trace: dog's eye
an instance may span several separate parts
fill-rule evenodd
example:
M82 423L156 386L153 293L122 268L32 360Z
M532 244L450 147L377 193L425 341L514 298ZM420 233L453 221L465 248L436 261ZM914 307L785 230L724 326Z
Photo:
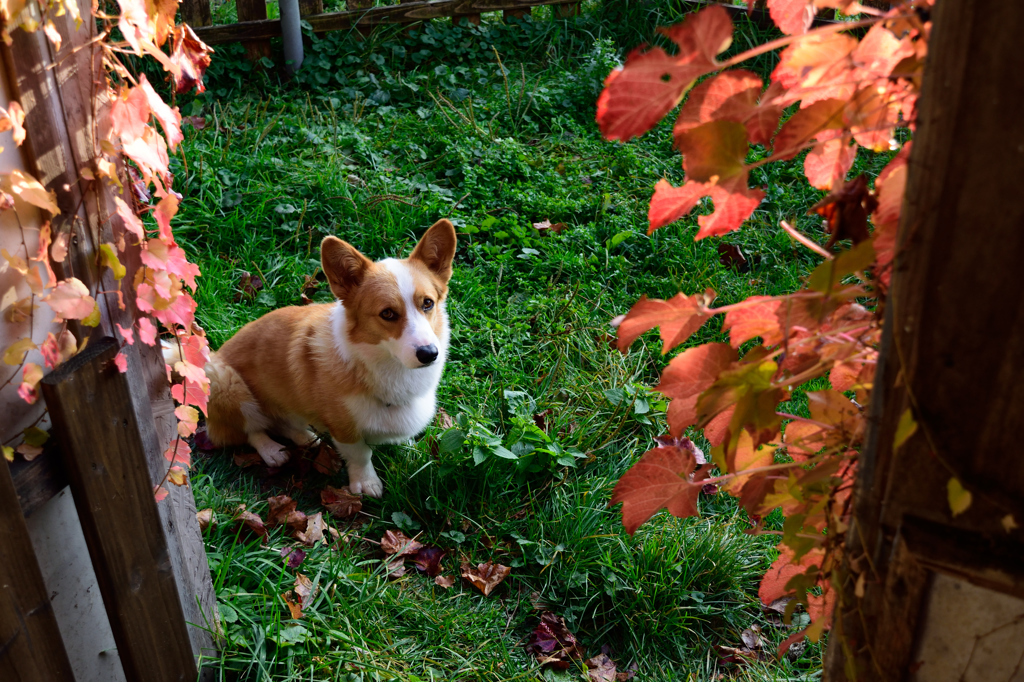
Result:
M388 321L393 321L397 319L398 315L393 309L387 308L380 313L380 317Z
M434 301L429 298L425 298L422 305L422 309L425 311L431 310L434 306Z

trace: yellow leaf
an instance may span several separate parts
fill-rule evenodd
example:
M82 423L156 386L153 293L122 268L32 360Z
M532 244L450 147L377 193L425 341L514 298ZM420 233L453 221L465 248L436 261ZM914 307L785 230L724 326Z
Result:
M4 294L0 302L0 312L4 311L18 300L15 286L11 286Z
M25 353L38 347L32 342L31 338L24 338L16 342L6 349L3 356L4 363L11 365L19 365L24 359Z
M951 510L954 517L962 513L968 509L972 502L972 496L970 492L964 488L958 479L954 477L950 479L947 485L948 499Z
M29 445L38 447L44 445L48 440L51 434L36 427L28 427L23 432L23 441Z
M916 431L918 426L914 419L912 409L908 408L901 414L894 439L893 451L897 451Z
M13 268L22 275L26 275L28 271L28 262L20 256L11 254L5 249L0 249L0 254L7 262Z
M170 469L168 475L168 480L175 485L179 486L183 486L187 484L187 474L183 468L175 466Z
M97 302L94 306L92 313L91 313L80 321L84 326L95 327L99 325L100 321L100 310Z
M14 456L15 452L13 448L8 446L1 446L4 458L9 462L14 462Z
M1014 518L1013 514L1007 514L1001 521L1003 527L1006 532L1011 532L1019 527Z
M56 203L56 196L54 192L46 190L36 179L25 175L19 170L11 170L10 177L12 191L23 200L56 215L61 212Z
M100 255L101 263L112 270L115 280L120 280L126 275L126 268L119 260L114 245L108 242L100 245Z

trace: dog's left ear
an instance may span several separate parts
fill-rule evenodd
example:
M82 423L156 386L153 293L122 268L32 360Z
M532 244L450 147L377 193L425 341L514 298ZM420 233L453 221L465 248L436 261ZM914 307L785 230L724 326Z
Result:
M446 219L441 219L431 226L423 236L411 254L410 259L420 261L447 284L452 274L452 262L455 254L457 242L455 229L452 223Z

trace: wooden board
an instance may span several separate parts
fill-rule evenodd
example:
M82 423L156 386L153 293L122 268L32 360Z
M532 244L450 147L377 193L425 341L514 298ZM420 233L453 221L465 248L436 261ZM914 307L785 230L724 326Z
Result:
M858 598L854 568L843 586L838 617L826 660L826 680L845 680L845 671L856 667L860 680L906 679L931 570L945 572L993 589L1022 595L1024 569L1019 560L1024 542L1024 460L1019 455L1018 428L1024 421L1024 288L1020 284L1020 253L1024 252L1024 206L1017 200L1019 179L1024 172L1024 90L1016 86L1024 66L1017 27L1024 23L1024 4L982 0L944 0L933 9L934 21L898 241L899 246L887 308L880 362L872 400L868 440L860 460L854 507L854 525L847 537L847 552L868 575ZM953 516L946 486L954 476L974 495L969 509ZM893 444L898 422L909 408L919 429L895 452ZM1019 527L1003 527L1008 514Z
M7 461L0 459L0 679L23 682L74 682L74 677L30 538L28 529L18 503Z
M112 365L119 345L112 337L104 337L45 377L41 383L89 549L124 670L128 682L190 682L197 678L197 670L166 542L153 492L146 456L125 375Z
M61 464L60 454L54 446L54 441L49 441L43 453L30 462L20 458L9 464L10 472L22 514L28 517L68 485L68 481Z
M236 0L236 9L239 22L265 21L267 19L266 0ZM269 41L265 39L245 41L246 56L249 60L254 61L271 56L271 47Z

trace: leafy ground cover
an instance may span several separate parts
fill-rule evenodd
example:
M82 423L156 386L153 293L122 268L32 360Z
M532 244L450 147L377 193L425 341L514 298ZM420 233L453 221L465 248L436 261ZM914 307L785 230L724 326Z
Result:
M198 316L215 348L248 321L276 307L331 299L318 277L318 242L327 234L339 235L373 258L405 255L428 224L443 216L456 223L460 241L449 305L453 345L438 401L445 412L414 445L378 447L375 456L387 490L382 501L366 500L356 522L331 520L342 536L336 543L307 550L301 562L282 550L296 543L277 528L264 543L233 522L239 505L265 517L268 497L288 493L307 514L320 510L319 489L346 481L299 467L272 475L259 467L238 469L230 453L209 452L193 469L198 508L213 508L215 523L205 533L226 637L219 659L209 662L224 680L460 680L577 679L587 671L581 662L563 673L542 669L523 647L545 609L562 616L591 657L606 647L622 672L634 665L638 680L813 679L820 673L820 648L811 646L779 662L725 663L719 647L743 647L757 625L767 659L789 631L757 602L757 581L773 558L771 538L746 535L750 522L727 495L704 495L701 519L678 520L662 514L630 538L608 501L613 483L664 429L664 401L649 389L667 361L653 333L624 356L611 346L610 318L625 312L642 293L657 298L714 288L723 303L793 290L814 262L777 227L783 218L817 234L816 219L801 215L819 196L801 180L801 159L758 169L769 194L742 232L694 243L696 216L646 236L648 200L658 178L683 181L667 124L629 144L603 142L592 119L601 81L623 53L682 15L672 2L588 4L582 18L555 22L546 9L520 24L453 25L440 21L402 33L377 33L362 41L341 32L310 40L307 62L292 83L281 83L271 67L245 63L238 45L217 50L205 95L178 104L201 128L188 128L182 154L171 162L184 200L175 233L202 270ZM378 544L385 531L398 528L446 551L443 574L457 577L449 590L414 572L392 580ZM510 576L488 597L457 578L462 561L510 565ZM293 619L284 599L301 573L314 585L301 618ZM864 157L853 172L877 172L885 159ZM754 40L759 28L739 22L739 35ZM720 335L712 327L690 341L699 345ZM788 412L803 411L799 392ZM770 55L757 68L771 70Z

